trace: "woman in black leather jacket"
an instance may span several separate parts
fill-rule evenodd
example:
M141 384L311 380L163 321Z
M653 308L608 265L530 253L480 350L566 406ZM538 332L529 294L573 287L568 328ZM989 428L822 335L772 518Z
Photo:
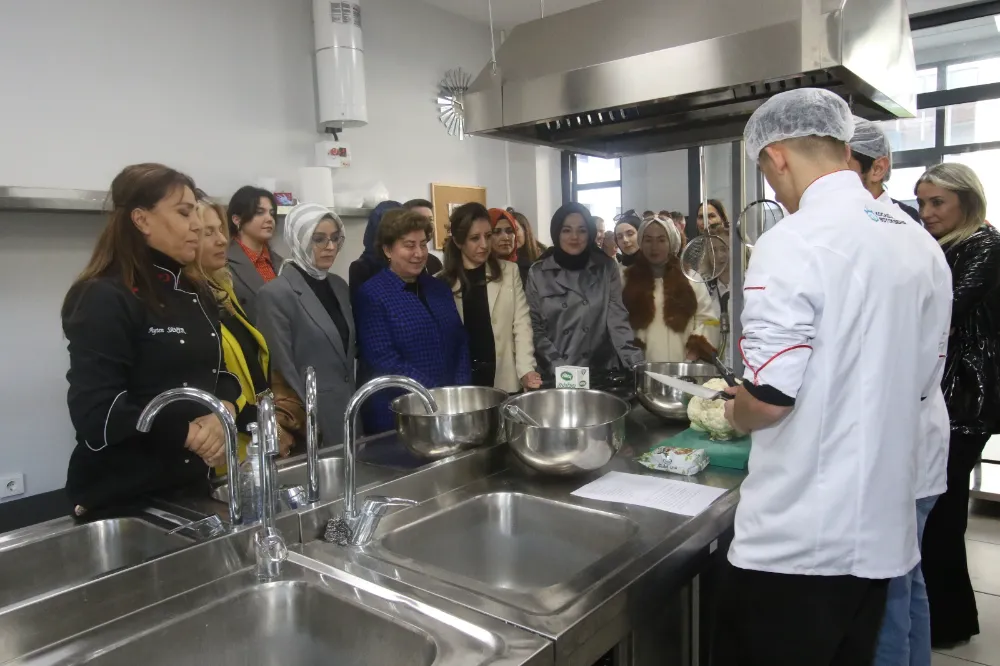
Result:
M933 166L918 180L916 191L921 217L927 229L940 243L953 274L953 300L952 325L942 386L949 413L951 428L947 473L948 487L928 516L922 545L922 567L930 603L932 643L936 646L964 642L979 633L978 615L966 557L964 537L967 525L970 475L991 435L1000 433L1000 233L985 221L986 201L980 181L971 169L955 162Z

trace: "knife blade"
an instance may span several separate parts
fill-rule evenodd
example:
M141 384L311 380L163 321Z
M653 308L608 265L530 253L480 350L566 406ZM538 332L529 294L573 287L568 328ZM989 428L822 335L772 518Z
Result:
M734 397L722 391L718 391L690 382L651 371L646 371L646 375L653 379L673 388L697 397L710 400L718 399L725 400L729 400Z

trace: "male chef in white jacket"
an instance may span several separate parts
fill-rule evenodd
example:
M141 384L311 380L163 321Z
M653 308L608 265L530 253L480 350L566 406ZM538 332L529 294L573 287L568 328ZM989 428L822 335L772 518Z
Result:
M891 207L873 199L847 165L854 120L846 103L831 91L801 88L769 98L750 118L744 134L748 155L757 160L776 197L792 213L756 244L745 280L744 337L738 346L746 368L745 381L725 410L736 429L752 433L751 455L735 520L735 534L721 582L715 660L717 666L861 666L871 663L890 579L908 573L918 562L914 500L920 405L933 389L951 296L948 278L934 258L934 240Z
M874 666L930 666L932 657L930 626L930 611L925 583L919 562L911 571L890 581L885 612L877 643ZM937 499L947 488L947 464L950 430L949 417L941 386L947 342L945 337L931 395L921 403L920 424L921 438L917 453L915 498L918 546L922 543L922 537L927 518ZM850 168L858 174L864 186L878 201L899 207L901 211L912 218L911 210L890 198L885 186L891 174L892 166L891 144L881 127L868 120L854 117L854 134L849 143L851 151ZM942 270L948 271L947 263L942 250L935 253Z

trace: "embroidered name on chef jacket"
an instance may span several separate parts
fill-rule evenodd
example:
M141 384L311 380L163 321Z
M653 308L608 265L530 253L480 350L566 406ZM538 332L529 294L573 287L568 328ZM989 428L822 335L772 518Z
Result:
M172 334L186 334L186 330L182 327L165 327L167 328L150 327L148 331L150 335L155 335L163 333Z

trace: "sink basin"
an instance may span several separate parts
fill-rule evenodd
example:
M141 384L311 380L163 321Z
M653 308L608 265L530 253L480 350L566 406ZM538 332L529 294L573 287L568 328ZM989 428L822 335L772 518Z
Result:
M89 581L115 570L139 564L170 551L189 546L193 542L178 535L168 535L167 531L137 518L123 518L97 521L80 525L68 522L64 528L49 533L39 532L36 538L20 541L0 542L0 609L40 595L56 592L69 586Z
M242 590L161 626L118 647L81 662L95 665L121 665L168 666L176 664L212 663L217 666L260 664L334 664L346 666L363 666L369 664L411 664L415 666L432 666L436 651L430 636L392 619L348 603L310 584L298 581L283 581Z
M335 500L343 496L343 481L344 477L343 458L331 458L319 459L320 496L323 501ZM357 462L355 471L358 489L374 483L391 479L398 475L392 470ZM300 485L305 487L307 480L307 468L304 462L278 467L278 485L283 486ZM223 502L229 502L228 483L219 486L213 492L212 497Z
M476 615L461 608L430 606L420 600L327 567L292 553L277 582L258 583L254 568L245 569L34 652L12 663L21 664L92 664L96 666L171 666L175 664L212 664L216 666L310 666L321 664L360 666L383 664L422 666L466 666L544 664L548 647L544 640L486 621L490 629L479 627Z
M614 564L610 556L625 545L636 532L638 526L628 518L567 503L514 492L494 492L476 496L386 533L371 551L371 556L418 571L535 613L553 612L585 589L587 579L596 580Z

